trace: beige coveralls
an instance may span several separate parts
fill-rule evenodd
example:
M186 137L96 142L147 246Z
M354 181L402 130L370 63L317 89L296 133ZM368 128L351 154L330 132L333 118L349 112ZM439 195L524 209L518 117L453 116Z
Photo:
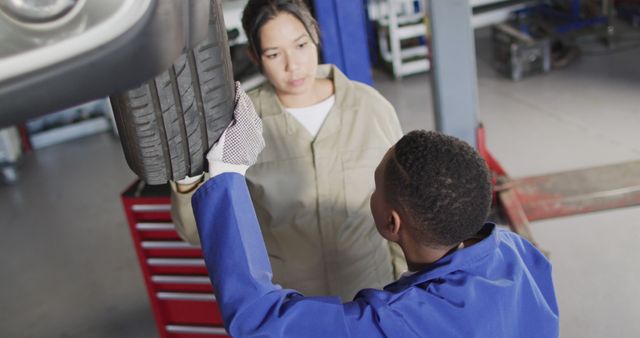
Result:
M321 295L336 295L349 302L361 288L380 288L391 282L407 269L400 247L384 240L377 231L370 212L369 199L374 187L374 171L384 154L402 135L394 107L371 87L350 80L334 66L320 65L318 71L318 77L328 78L334 81L336 99L315 139L297 120L283 109L272 86L268 83L248 93L262 119L266 146L255 165L248 169L246 178L273 269L274 283L297 290L308 296ZM190 203L191 194L176 193L174 185L172 199L174 222L185 239L195 243L199 241Z

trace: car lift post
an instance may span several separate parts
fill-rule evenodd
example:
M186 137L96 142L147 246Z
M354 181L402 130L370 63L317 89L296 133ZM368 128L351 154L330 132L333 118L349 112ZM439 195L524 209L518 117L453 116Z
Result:
M432 71L432 87L436 129L446 134L458 137L476 147L476 130L478 126L477 115L477 81L475 55L474 33L471 23L471 9L468 0L429 0L429 36Z

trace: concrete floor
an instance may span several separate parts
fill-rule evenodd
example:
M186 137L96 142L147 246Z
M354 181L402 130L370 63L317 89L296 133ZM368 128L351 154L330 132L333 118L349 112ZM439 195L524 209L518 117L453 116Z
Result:
M125 164L118 139L106 133L36 151L26 156L20 168L20 182L12 186L0 186L0 319L0 337L153 337L157 334L118 194L135 178ZM640 66L640 49L612 55L582 58L567 68L514 83L496 74L490 66L489 36L480 30L478 38L479 116L486 126L490 150L514 178L640 159ZM640 242L640 206L532 223L535 238L551 253L560 308L562 337L640 337L640 272L635 244ZM376 72L376 87L396 106L404 131L419 128L433 129L433 110L431 106L428 73L393 82L386 74Z

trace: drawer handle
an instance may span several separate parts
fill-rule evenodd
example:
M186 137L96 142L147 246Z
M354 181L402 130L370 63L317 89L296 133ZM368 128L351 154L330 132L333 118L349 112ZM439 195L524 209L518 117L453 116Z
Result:
M184 241L143 241L141 244L142 248L149 249L189 249L200 248Z
M200 267L205 265L204 259L197 259L175 258L147 258L147 264L151 266L179 266L191 267L196 266Z
M174 224L170 223L136 223L136 229L140 231L158 231L175 230L175 228Z
M166 325L167 332L173 333L196 334L206 334L225 335L229 335L224 328L213 327L197 326L172 325Z
M210 285L211 283L209 278L205 276L176 276L162 275L158 275L151 278L154 283L161 284L181 284Z
M171 205L169 204L137 204L132 206L132 210L135 212L163 212L170 211L171 209Z
M182 293L162 292L158 292L156 295L158 299L165 300L175 300L198 301L215 301L216 299L214 294L204 293Z

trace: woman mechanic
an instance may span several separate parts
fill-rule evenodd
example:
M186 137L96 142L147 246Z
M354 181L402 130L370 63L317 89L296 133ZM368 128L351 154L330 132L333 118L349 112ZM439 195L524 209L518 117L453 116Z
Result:
M396 279L406 268L402 252L395 244L391 245L378 234L369 211L369 198L373 189L373 173L379 159L403 135L394 108L373 88L350 80L333 65L318 65L319 32L315 21L302 0L250 0L244 9L242 21L249 43L250 55L269 81L248 94L262 120L266 146L255 164L245 174L273 269L273 282L288 288L293 288L308 296L325 295L339 296L344 301L351 300L361 288L380 288ZM200 244L191 206L191 195L209 175L199 178L188 178L172 184L172 214L179 232L186 241Z

